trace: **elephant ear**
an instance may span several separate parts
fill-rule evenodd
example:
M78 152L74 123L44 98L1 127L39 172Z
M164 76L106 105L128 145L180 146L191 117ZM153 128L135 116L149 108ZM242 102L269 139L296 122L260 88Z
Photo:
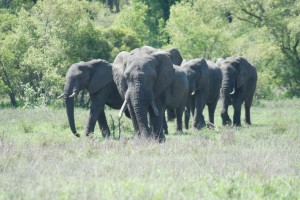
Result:
M183 59L178 49L174 48L169 48L171 49L167 49L166 51L168 55L171 59L173 64L176 65L180 66L183 61Z
M115 59L112 65L113 67L113 77L114 81L116 84L120 94L124 100L125 97L125 93L127 90L128 86L124 76L124 72L126 67L126 61L127 57L131 55L129 52L123 51L119 53Z
M239 88L243 86L250 78L252 75L252 69L251 71L252 66L245 58L241 57L237 57L236 60L237 61L232 64L235 65L235 68L237 72L236 83L236 87Z
M196 90L201 90L205 89L206 81L207 83L208 73L208 67L207 63L205 59L196 59L192 60L193 64L191 68L192 68L195 73L196 77Z
M157 62L157 69L156 67L157 73L157 77L154 86L154 94L156 98L159 95L171 84L175 77L175 69L173 68L173 64L171 60L166 54L166 53L162 51L159 51L152 54L152 56L154 56Z
M111 64L104 60L93 60L95 61L91 61L91 66L92 68L89 82L88 83L88 90L90 94L93 94L113 81L112 71L112 67Z

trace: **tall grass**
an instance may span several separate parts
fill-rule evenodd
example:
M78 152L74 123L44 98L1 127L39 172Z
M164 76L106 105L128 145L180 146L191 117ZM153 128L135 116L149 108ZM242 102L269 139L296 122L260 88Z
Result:
M122 130L120 140L105 140L101 138L101 134L97 126L93 137L75 138L70 131L64 110L37 109L27 110L4 109L0 111L0 199L300 199L300 101L296 100L274 101L261 102L252 108L252 126L244 126L240 128L222 127L218 108L216 114L216 122L217 130L205 129L201 131L185 130L183 134L175 134L175 125L173 121L169 124L170 132L165 143L161 144L136 139L132 139L132 129L131 122L123 116L122 121ZM77 128L82 134L88 114L88 110L76 109L75 116ZM108 124L116 126L117 122L117 112L107 109Z

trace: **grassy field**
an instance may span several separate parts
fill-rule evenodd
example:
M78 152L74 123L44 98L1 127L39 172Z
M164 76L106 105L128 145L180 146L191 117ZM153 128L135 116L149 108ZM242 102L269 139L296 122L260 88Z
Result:
M68 126L65 110L56 110L44 108L23 110L19 109L0 109L0 199L175 199L295 199L300 199L300 99L294 100L270 101L256 102L252 109L252 126L245 126L238 128L226 128L221 126L221 120L219 116L220 108L216 111L216 120L217 130L185 130L183 134L174 134L175 127L174 123L170 123L170 132L165 143L161 144L133 139L131 122L122 117L122 131L120 140L102 140L98 126L92 138L75 138L71 133ZM75 117L78 130L82 134L89 110L76 109ZM117 126L117 111L107 110L107 116L111 127ZM117 127L114 134L118 135Z

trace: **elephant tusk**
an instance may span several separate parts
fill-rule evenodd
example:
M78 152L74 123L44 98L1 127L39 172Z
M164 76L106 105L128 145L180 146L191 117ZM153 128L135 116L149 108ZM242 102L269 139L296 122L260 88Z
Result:
M151 106L156 116L159 116L159 114L158 110L154 101L152 101L151 104Z
M57 97L59 99L63 97L64 95L65 94L61 94L61 95Z
M77 94L78 93L74 92L68 97L72 98L76 96Z
M232 92L230 93L231 95L235 94L235 87L234 87Z
M127 108L127 100L125 100L120 110L119 114L119 118L121 118L123 113Z

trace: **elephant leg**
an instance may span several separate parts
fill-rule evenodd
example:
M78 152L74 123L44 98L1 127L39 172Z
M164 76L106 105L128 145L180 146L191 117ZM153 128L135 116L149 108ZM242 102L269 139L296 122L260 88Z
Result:
M100 106L96 105L95 104L92 99L92 106L91 104L90 112L87 124L85 131L86 136L89 136L92 132L93 134L94 130L96 123L97 120L101 109Z
M189 127L189 123L191 111L192 108L192 114L194 117L194 103L193 99L194 99L193 97L189 96L187 101L187 105L185 107L185 128L188 129Z
M168 127L165 115L165 113L163 113L163 126L164 134L167 135L168 135Z
M103 138L110 137L110 131L107 123L106 116L103 108L100 112L98 119L98 121L99 127L102 133Z
M150 109L150 113L151 123L153 128L152 132L154 139L159 140L159 142L164 142L165 140L165 136L163 130L162 132L163 126L163 116L165 108L163 108L163 106L159 104L156 104L159 112L159 116L156 116L152 109Z
M189 127L190 112L190 108L188 107L186 107L185 110L185 128L188 129Z
M214 115L217 103L211 103L213 104L208 104L209 119L209 122L213 124L214 124Z
M240 121L241 114L241 103L234 103L233 106L234 110L233 121L233 125L236 126L241 126L241 119Z
M182 120L183 110L185 109L181 108L177 108L176 111L176 113L177 117L176 115L177 121L177 130L178 132L182 132Z
M252 103L252 98L249 98L251 99L245 101L245 106L244 104L245 110L245 123L249 125L251 125L250 110Z
M205 123L203 114L203 110L205 106L205 104L204 104L202 99L200 97L196 97L195 100L195 110L194 121L194 125L193 123L194 128L201 129L205 127Z
M228 114L228 105L223 102L221 113L222 122L223 126L230 125L232 124L232 122Z
M174 109L167 109L167 117L168 121L172 121L176 118L176 114Z

